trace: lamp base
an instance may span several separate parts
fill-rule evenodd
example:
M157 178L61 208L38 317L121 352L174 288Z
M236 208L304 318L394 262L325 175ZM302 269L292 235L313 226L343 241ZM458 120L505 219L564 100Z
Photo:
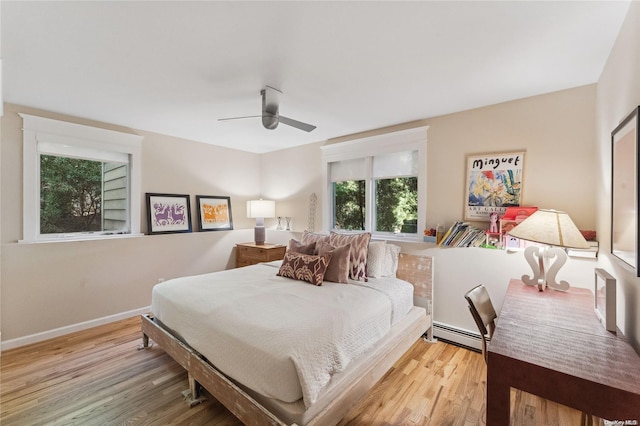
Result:
M532 269L533 276L523 275L520 279L527 285L534 286L538 286L539 291L543 291L547 286L555 290L562 291L568 291L570 287L569 283L563 280L559 282L556 281L556 275L561 268L566 262L568 256L565 251L560 248L554 247L546 247L528 246L524 252L525 258ZM549 264L553 258L557 258L553 262Z
M264 226L255 226L254 231L254 241L256 245L264 245L265 243L265 237L266 233L265 228Z

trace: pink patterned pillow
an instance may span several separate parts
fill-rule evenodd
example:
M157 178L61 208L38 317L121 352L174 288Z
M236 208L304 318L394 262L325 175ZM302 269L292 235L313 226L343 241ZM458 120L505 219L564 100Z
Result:
M329 236L330 235L314 233L306 230L303 233L302 238L301 240L303 244L309 244L314 242L319 243L317 242L322 242L329 243Z
M332 246L337 247L349 244L351 246L350 255L350 265L349 278L360 281L367 281L366 273L366 269L369 243L372 235L368 232L353 234L340 234L335 232L331 232L329 242Z
M331 254L327 254L322 256L309 255L292 252L286 252L283 261L277 275L297 280L306 281L318 286L322 285L325 272L331 258Z

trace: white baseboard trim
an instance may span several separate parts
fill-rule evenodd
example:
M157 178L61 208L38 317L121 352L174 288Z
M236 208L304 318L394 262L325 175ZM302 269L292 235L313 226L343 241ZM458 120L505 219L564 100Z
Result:
M38 333L22 337L0 342L0 352L3 351L16 348L30 344L39 342L64 335L117 321L150 312L150 306L112 315L62 327Z

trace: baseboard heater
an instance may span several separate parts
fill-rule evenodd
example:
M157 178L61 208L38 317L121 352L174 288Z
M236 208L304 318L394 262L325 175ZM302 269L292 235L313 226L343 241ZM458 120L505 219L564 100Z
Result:
M482 344L479 332L473 332L446 324L435 321L433 323L433 332L435 337L441 340L446 341L465 347L477 350L481 350Z

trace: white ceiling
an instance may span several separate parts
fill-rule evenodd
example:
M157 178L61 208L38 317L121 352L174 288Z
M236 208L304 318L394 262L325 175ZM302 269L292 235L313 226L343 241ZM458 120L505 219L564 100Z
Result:
M597 82L630 3L613 1L471 2L361 2L189 2L149 1L21 2L1 1L1 44L4 101L12 103L258 153L267 152L409 121L421 119ZM280 124L276 130L263 129L260 118L219 122L218 118L261 114L260 90L266 84L282 90L280 114L318 126L311 134Z

